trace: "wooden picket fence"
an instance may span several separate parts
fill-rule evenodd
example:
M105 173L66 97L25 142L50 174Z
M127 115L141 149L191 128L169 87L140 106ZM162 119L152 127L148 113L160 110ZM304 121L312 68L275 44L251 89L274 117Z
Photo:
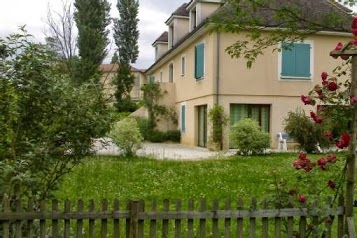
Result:
M252 198L249 204L245 207L242 199L232 200L228 199L221 203L216 200L208 204L205 199L198 201L190 200L184 204L181 199L173 202L166 200L159 204L155 199L146 207L144 201L130 201L123 203L117 199L110 205L107 200L103 200L97 209L94 202L90 201L86 209L82 200L78 200L76 204L72 204L68 200L61 204L62 211L59 204L56 200L48 202L43 201L36 205L31 199L25 204L18 200L12 200L4 199L0 209L0 237L4 238L15 237L69 237L166 237L289 237L305 237L310 233L318 232L311 226L311 222L318 223L321 217L333 217L333 222L322 223L326 232L325 237L343 237L343 223L344 213L343 200L338 201L340 205L330 208L330 198L324 205L325 209L308 209L303 207L295 208L290 204L288 208L269 208L268 201L264 200L258 209L257 199Z

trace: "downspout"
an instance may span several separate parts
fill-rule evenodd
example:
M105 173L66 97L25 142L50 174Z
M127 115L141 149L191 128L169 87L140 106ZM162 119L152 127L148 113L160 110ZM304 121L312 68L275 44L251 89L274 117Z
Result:
M217 31L216 46L216 79L216 102L214 103L219 104L219 97L220 75L220 33L221 32Z

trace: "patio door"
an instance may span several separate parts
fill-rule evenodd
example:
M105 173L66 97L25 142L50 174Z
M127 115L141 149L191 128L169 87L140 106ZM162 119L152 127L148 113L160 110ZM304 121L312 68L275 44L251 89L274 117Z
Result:
M207 145L207 105L202 105L204 106L199 106L197 107L198 117L198 146L202 147L206 147Z

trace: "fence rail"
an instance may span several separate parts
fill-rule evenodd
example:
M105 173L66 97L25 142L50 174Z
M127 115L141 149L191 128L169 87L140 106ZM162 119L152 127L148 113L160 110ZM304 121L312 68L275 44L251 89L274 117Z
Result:
M67 200L63 203L63 209L59 210L59 203L55 200L49 203L43 201L36 206L31 199L24 205L20 200L12 201L5 198L0 209L0 237L6 238L13 237L151 237L284 237L295 237L298 233L300 237L305 237L310 233L319 232L311 224L323 223L326 237L343 236L343 220L344 210L342 198L339 202L340 206L329 208L330 199L324 203L324 209L317 209L318 202L315 209L308 209L304 207L294 208L292 203L286 208L270 208L266 199L258 209L257 200L252 198L249 206L243 207L243 198L233 202L228 199L221 204L216 200L209 204L203 199L197 202L190 200L183 207L183 203L180 199L173 202L165 199L161 205L154 199L148 208L143 201L129 201L125 204L116 199L111 205L106 199L101 202L99 209L95 207L94 201L90 201L85 211L83 201L79 199L75 205ZM331 222L318 221L322 218L329 217ZM46 208L51 205L51 209Z

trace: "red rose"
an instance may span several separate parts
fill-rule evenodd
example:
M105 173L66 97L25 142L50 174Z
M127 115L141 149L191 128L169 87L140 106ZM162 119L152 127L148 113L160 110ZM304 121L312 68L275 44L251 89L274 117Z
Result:
M321 158L317 160L317 165L320 166L324 166L327 162L325 158Z
M329 155L328 155L326 159L328 163L332 163L336 162L337 159L335 155L331 154Z
M336 146L341 149L348 147L350 143L350 135L347 133L342 133L340 140L336 143Z
M336 91L338 87L337 83L333 81L332 81L328 83L328 89L331 91Z
M328 182L328 186L332 189L335 189L336 186L334 181L333 180L329 180Z
M343 44L340 42L336 45L335 50L337 51L341 50L343 48Z
M341 149L345 148L345 145L343 141L340 141L336 142L336 147L340 148Z
M307 154L305 153L299 153L299 159L301 160L303 160L307 159Z
M301 95L301 99L305 106L306 105L311 105L312 101L311 97L307 96Z
M321 75L321 79L324 81L327 79L328 75L326 72L322 72Z
M299 196L298 194L298 198L299 202L304 203L306 201L306 197L304 195L300 194Z
M314 123L322 123L322 118L317 115L313 112L311 110L310 114L311 118L316 122Z
M357 39L355 39L350 42L352 45L357 45Z

